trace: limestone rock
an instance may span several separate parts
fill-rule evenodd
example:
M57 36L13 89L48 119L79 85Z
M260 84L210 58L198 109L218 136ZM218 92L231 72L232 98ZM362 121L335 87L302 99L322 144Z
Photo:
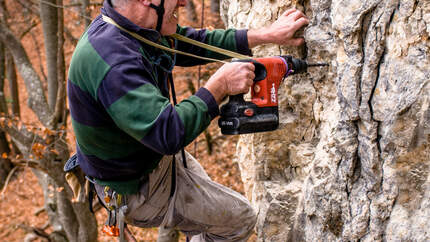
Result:
M279 91L280 128L272 132L243 135L238 142L237 156L247 194L258 213L257 232L259 241L430 241L430 4L428 0L314 0L305 1L285 0L276 1L257 0L223 0L221 6L222 17L228 27L243 28L259 28L267 26L288 8L295 7L305 12L311 23L304 31L307 46L298 48L265 45L252 49L255 57L289 54L306 59L311 62L328 62L331 66L309 69L309 73L288 77L283 83Z

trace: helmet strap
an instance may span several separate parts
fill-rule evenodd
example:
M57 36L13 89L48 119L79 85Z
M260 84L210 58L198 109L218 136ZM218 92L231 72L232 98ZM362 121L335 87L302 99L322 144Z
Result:
M148 6L154 9L155 9L158 16L156 29L159 33L160 31L162 26L164 11L165 13L164 4L164 0L161 0L160 4L157 6L152 3Z

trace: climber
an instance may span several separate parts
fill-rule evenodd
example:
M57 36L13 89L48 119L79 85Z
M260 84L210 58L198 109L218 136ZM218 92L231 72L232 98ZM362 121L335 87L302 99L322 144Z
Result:
M254 64L237 62L223 65L195 94L175 105L171 105L169 89L174 89L171 72L174 66L190 66L208 63L198 59L165 51L143 42L132 36L132 32L161 45L193 54L221 59L226 57L173 39L168 36L177 33L202 42L251 56L250 48L260 44L270 43L297 46L304 42L303 38L293 37L296 31L309 23L305 15L296 9L287 10L270 26L256 30L197 30L178 25L178 8L185 6L187 0L106 0L101 11L101 15L97 16L79 40L71 61L68 79L68 93L70 109L77 147L77 161L88 178L94 185L97 194L109 212L108 224L119 224L121 230L121 222L141 227L158 227L175 228L183 232L194 241L246 241L252 232L256 221L256 215L247 199L238 193L211 181L199 163L188 153L181 154L180 150L195 139L219 113L218 106L225 96L248 92L254 76Z

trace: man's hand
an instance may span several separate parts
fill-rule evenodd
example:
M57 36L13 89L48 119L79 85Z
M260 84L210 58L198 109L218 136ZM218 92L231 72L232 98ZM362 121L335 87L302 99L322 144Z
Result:
M247 93L252 84L255 77L255 67L252 63L246 62L233 62L225 64L215 72L204 86L207 89L211 92L215 99L218 104L221 102L226 95L234 95L242 93Z
M282 45L298 46L304 43L304 38L294 38L295 32L304 26L308 25L309 21L307 17L300 11L296 9L290 9L285 12L273 23L268 27L257 30L248 30L248 40L249 48L252 48L258 45L263 44L271 43L275 44Z

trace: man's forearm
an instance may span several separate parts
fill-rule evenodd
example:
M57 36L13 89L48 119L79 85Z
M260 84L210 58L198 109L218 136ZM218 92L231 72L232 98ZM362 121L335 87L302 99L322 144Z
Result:
M271 42L270 41L270 36L269 34L265 34L262 30L257 30L250 29L247 33L248 41L248 45L250 49L258 45L259 45Z

